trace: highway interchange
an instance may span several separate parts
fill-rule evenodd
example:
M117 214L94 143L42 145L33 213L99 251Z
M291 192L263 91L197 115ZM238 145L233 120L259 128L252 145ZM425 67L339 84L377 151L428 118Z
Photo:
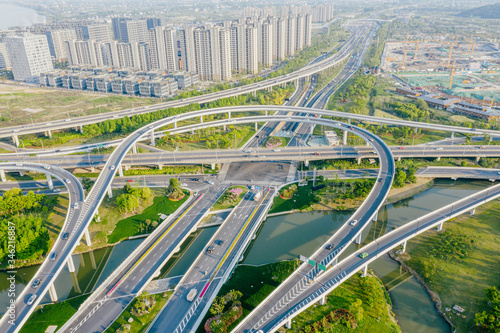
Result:
M390 248L446 219L500 195L499 186L465 199L451 208L448 213L434 212L416 222L387 234L378 240L377 245L369 244L364 251L369 253L368 260L361 260L353 254L338 263L338 257L352 241L359 243L362 230L373 219L384 202L391 187L395 170L394 158L411 156L463 156L470 151L478 156L495 156L497 150L493 148L436 147L427 148L427 155L423 147L390 148L377 136L361 128L345 123L318 117L326 116L382 123L395 123L391 120L322 110L331 93L344 80L339 80L313 97L308 104L319 108L282 106L250 106L202 110L160 120L137 130L121 141L111 155L103 156L94 155L82 156L104 164L98 178L86 198L78 178L55 166L49 169L27 157L8 157L14 162L2 163L0 167L6 170L32 170L52 174L68 187L71 202L80 202L79 208L69 211L64 231L71 233L67 241L58 240L52 249L58 253L55 261L46 260L34 278L43 276L42 284L34 292L29 283L16 302L17 326L9 326L4 315L0 324L0 332L17 332L41 298L49 289L58 273L70 257L115 179L115 175L124 165L145 164L154 160L153 164L189 163L188 158L215 163L237 161L256 160L251 153L239 151L222 151L214 158L214 152L166 153L165 159L157 154L138 154L131 157L126 155L137 143L163 127L174 124L178 132L186 132L194 129L252 122L267 122L264 131L268 136L278 122L303 123L296 132L291 147L303 145L314 126L319 124L355 134L365 140L371 147L347 148L348 152L321 148L319 155L307 148L289 148L274 152L266 151L261 160L308 160L350 156L378 158L380 169L369 173L378 179L366 200L346 223L310 258L326 266L333 266L323 273L317 266L303 265L293 274L236 328L236 332L274 331L309 305ZM141 245L91 296L59 332L84 332L103 331L144 288L202 219L232 181L229 171L227 178L222 174L210 180L209 187L204 184L192 184L193 190L186 203L155 230ZM150 331L182 332L195 330L216 294L241 255L272 202L272 198L286 178L271 187L266 187L264 197L258 201L252 200L255 190L236 207L209 243L216 247L211 254L201 253L166 306L151 327ZM360 65L368 44L362 36L367 33L370 41L375 29L357 29L335 56L321 60L285 77L263 81L256 84L205 95L186 100L170 102L140 109L72 119L68 121L0 130L0 138L79 126L136 113L150 112L158 109L208 101L266 88L308 76L344 60L364 41L361 56L348 61L350 68L341 74L343 78ZM480 134L472 129L405 121L399 125L461 133ZM178 127L177 122L212 114L227 114L229 118ZM231 112L274 111L274 115L231 118ZM198 289L200 294L194 303L187 302L186 295L192 287ZM24 302L31 291L38 295L34 305L29 306ZM254 138L245 148L258 147L263 138ZM38 156L42 161L49 162L50 156ZM494 131L480 131L485 133L499 135ZM138 158L140 162L130 162L130 158ZM325 249L328 244L334 245L330 250ZM88 167L88 162L80 162ZM59 166L64 166L59 159Z

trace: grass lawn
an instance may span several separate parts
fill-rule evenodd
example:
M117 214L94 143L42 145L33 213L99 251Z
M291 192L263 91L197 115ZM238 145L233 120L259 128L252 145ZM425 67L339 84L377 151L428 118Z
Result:
M172 293L173 292L166 292L165 295L161 294L156 294L151 296L156 299L156 303L151 312L142 316L134 316L130 312L135 300L127 307L117 319L105 332L114 332L119 329L122 324L127 324L129 318L133 318L130 332L137 333L141 333L145 332L150 324L154 319L158 313L163 307L168 300Z
M305 209L315 202L316 195L311 191L312 186L312 182L308 182L306 186L297 186L298 188L291 199L282 199L279 195L274 198L274 202L271 208L269 213L275 213L288 211L296 209ZM283 189L288 189L291 185L287 185L280 191L280 195Z
M62 302L38 307L36 311L31 315L20 331L20 333L43 333L51 325L57 325L59 329L69 318L75 314L80 305L84 302L88 295L83 295Z
M243 295L240 300L243 308L243 315L228 328L228 332L231 330L262 301L283 281L298 267L297 261L284 261L260 266L237 266L233 274L227 282L222 287L217 296L223 296L233 289L241 292ZM197 330L198 333L205 333L203 326L208 318L212 317L211 313L207 313L201 323Z
M427 130L422 130L422 133L418 134L412 134L407 138L403 141L402 139L394 139L392 134L386 134L380 136L388 145L417 145L425 143L430 142L446 139L451 137L449 133L439 131ZM455 137L460 137L460 135L456 133Z
M138 235L142 233L148 233L153 230L146 230L145 225L144 226L144 230L141 231L140 224L147 219L154 221L159 219L158 213L169 215L173 213L189 198L189 191L184 191L186 195L182 200L174 201L169 200L167 196L158 196L153 199L153 204L145 209L142 213L120 220L112 232L107 238L110 245L118 242L131 236Z
M500 253L500 225L497 220L500 215L500 203L495 200L477 208L474 217L467 214L458 217L453 221L444 224L444 231L474 236L474 248L468 252L464 259L434 258L429 258L429 251L444 239L434 229L412 239L407 246L407 251L412 257L407 263L418 272L430 287L434 291L440 296L443 304L443 310L447 307L451 308L456 304L465 309L465 319L451 312L446 312L456 327L458 332L473 332L473 321L475 313L489 309L484 291L487 287L500 285L500 267L499 263Z
M358 326L354 332L361 332L372 333L401 332L399 326L392 321L388 311L384 292L376 277L368 277L362 278L358 275L354 275L327 296L327 302L323 305L313 305L296 317L292 319L292 328L286 331L296 333L308 332L306 327L320 320L330 312L336 309L349 309L350 305L358 299L362 300L363 315L363 319L358 321ZM321 330L321 332L351 332L354 330L348 327L340 321L334 321L326 328L332 330ZM381 288L375 289L373 293L369 292L366 287L361 286L361 279L370 279L374 283L379 284Z
M211 211L223 210L224 209L233 208L237 206L244 197L248 191L248 189L246 186L236 185L238 186L233 186L227 189L225 193L220 197L216 203L212 206ZM238 200L231 201L228 196L229 196L229 191L232 189L236 189L234 188L238 188L242 190L244 192L241 192L237 199Z

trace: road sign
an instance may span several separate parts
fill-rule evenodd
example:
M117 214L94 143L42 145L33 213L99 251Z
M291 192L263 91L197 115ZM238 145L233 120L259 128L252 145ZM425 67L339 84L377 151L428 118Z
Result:
M324 271L326 271L326 267L324 265L318 264L318 268Z
M315 264L317 263L313 260L309 259L308 261L308 265L309 264L313 266L317 265Z

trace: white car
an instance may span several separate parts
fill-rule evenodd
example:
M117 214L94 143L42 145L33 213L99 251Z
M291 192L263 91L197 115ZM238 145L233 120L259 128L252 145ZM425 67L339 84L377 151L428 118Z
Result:
M64 122L67 122L72 121L70 120L72 119L68 118L64 120L66 121Z
M37 297L37 295L36 294L32 294L28 300L27 303L27 305L32 305L36 299Z
M443 148L442 147L439 147L435 148L435 150L443 150Z
M272 151L276 152L281 152L281 150L279 149L276 149Z
M114 170L115 168L115 167L113 164L111 167L110 165L110 170Z
M358 221L357 220L353 220L348 224L352 226L353 226L357 224Z
M66 181L65 179L66 183L70 184L71 183L70 179L66 179Z
M21 162L19 162L14 165L18 166L23 166L23 163Z
M51 166L47 165L46 166L45 164L44 169L49 170L51 169Z
M188 185L185 183L181 183L182 188L183 187L187 187Z

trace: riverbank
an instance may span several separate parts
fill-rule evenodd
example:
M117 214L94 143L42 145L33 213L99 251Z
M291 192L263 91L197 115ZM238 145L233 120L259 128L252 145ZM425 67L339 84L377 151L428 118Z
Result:
M474 318L476 313L489 310L484 290L491 286L497 286L500 282L500 267L497 262L500 257L500 249L498 241L500 237L500 226L498 222L498 216L500 216L500 202L492 201L477 208L474 217L467 214L459 216L454 220L445 223L443 232L430 230L410 240L407 245L407 252L412 256L403 262L429 292L442 316L455 327L457 332L470 332L474 330ZM457 248L448 248L454 243L463 243L457 239L468 239L472 242L469 250L462 252ZM465 310L462 314L452 309L456 304ZM454 253L463 254L459 256Z

